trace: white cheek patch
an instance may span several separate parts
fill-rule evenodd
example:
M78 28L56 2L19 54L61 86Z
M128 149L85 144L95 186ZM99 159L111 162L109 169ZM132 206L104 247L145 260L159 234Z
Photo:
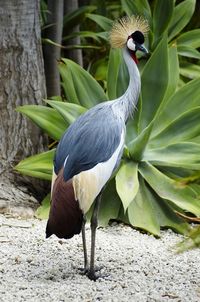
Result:
M130 50L135 51L136 49L135 45L132 38L129 38L127 42L127 46Z

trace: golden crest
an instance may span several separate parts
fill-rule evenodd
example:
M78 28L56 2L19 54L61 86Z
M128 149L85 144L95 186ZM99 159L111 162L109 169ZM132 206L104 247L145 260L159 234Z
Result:
M127 16L120 19L114 22L113 26L110 33L110 42L112 47L115 48L123 48L126 43L129 36L136 31L139 31L146 35L149 29L149 26L147 20L140 16L134 16L134 15L130 17Z

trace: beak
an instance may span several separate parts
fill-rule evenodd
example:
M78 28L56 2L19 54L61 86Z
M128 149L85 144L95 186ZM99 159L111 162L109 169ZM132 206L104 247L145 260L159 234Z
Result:
M145 46L138 43L136 45L136 50L139 50L146 54L148 54L148 51L145 47Z

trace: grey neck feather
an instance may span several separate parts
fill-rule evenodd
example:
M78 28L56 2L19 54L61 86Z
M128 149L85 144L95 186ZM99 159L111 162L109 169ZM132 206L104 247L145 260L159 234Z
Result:
M123 50L123 57L128 69L130 80L129 79L129 84L127 89L123 95L117 99L113 101L113 105L112 106L115 113L116 114L122 116L122 117L126 123L128 117L132 116L137 104L140 92L141 87L141 83L140 74L137 65L131 57L126 46Z

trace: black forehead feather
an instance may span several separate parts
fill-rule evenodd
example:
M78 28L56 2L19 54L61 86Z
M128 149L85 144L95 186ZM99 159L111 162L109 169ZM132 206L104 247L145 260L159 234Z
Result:
M144 37L143 33L139 31L135 31L135 32L131 34L131 36L134 41L135 42L141 44L145 43L144 42Z

